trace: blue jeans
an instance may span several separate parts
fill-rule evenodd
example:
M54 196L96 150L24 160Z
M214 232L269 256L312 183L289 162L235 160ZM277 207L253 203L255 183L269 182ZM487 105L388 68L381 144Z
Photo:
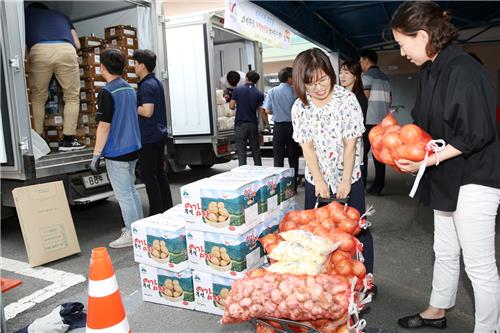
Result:
M106 169L116 198L119 204L124 222L126 228L130 229L132 223L143 218L143 211L141 202L137 191L134 185L135 183L135 168L137 160L128 162L124 161L117 161L106 159Z

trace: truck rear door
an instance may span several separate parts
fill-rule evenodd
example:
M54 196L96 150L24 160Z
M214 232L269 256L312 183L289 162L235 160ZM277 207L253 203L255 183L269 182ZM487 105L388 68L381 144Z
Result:
M201 20L197 21L168 23L164 26L167 45L167 67L169 82L170 107L172 126L172 135L176 137L198 135L213 135L212 103L210 97L211 88L207 49L208 41L206 21Z
M25 168L33 163L31 156L31 130L23 60L24 38L20 32L24 30L24 12L23 1L0 1L0 59L1 121L0 158L2 170L2 178L17 179L25 179L34 176L34 168Z

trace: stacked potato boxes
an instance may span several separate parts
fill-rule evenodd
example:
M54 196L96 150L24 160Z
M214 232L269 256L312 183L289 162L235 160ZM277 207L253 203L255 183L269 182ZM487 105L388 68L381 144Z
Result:
M101 74L100 63L100 48L102 44L102 39L94 36L85 36L80 38L81 50L79 54L80 88L80 109L76 137L81 143L91 147L95 145L95 139L97 127L95 116L98 107L97 102L98 92L106 83Z
M191 270L188 265L185 224L182 206L178 205L168 210L164 213L155 215L133 223L132 228L133 245L135 261L139 263L143 300L160 304L190 309L194 309L194 290Z
M283 213L294 206L290 204L293 199L283 200L283 207L279 202L282 179L291 171L293 180L293 169L265 169L261 167L253 167L254 169L238 169L186 185L181 188L182 205L186 222L186 237L189 265L192 271L195 294L195 310L222 315L226 298L235 279L244 277L248 271L261 267L266 261L258 239L266 234L276 230Z
M137 30L135 27L125 25L119 25L105 28L105 40L102 48L111 48L120 50L126 58L126 65L123 77L130 85L136 89L140 78L135 74L133 57L134 51L138 49Z

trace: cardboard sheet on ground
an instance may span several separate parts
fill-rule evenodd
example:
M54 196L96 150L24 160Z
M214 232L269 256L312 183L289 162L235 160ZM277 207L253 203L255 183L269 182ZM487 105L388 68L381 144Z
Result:
M80 248L76 234L64 187L62 180L43 184L21 187L14 189L12 193L14 198L29 262L32 267L41 265L80 252Z

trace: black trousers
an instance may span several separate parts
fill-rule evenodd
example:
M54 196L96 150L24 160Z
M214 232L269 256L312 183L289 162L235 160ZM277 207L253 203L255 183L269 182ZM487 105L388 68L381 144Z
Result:
M159 143L147 143L143 145L139 155L139 170L141 178L145 185L150 207L149 216L150 216L162 213L173 206L171 192L165 170L165 165L164 152L165 142Z
M247 164L247 160L246 151L247 141L251 149L254 165L260 166L262 165L261 154L259 143L258 125L254 123L243 123L235 126L235 131L236 147L238 156L239 166Z
M363 255L365 260L364 264L368 273L373 273L374 259L374 253L373 238L369 228L361 231L358 235L354 236L363 244ZM362 179L360 179L351 185L351 190L348 202L348 206L355 208L363 215L366 209L365 202L365 193L364 189L365 187ZM305 183L305 200L304 209L310 209L314 208L316 201L315 190L315 186L307 181Z
M384 187L385 183L385 175L386 165L378 161L373 156L373 160L375 168L375 178L370 188L370 190L377 193L381 192ZM364 145L364 154L363 159L364 165L362 169L362 174L366 185L366 180L368 173L368 168L367 170L368 162L368 153L371 148L370 143L368 139L368 134L371 129L377 125L366 125L366 131L363 137Z
M274 167L284 167L284 159L287 155L290 167L294 169L296 178L298 174L299 154L299 145L293 139L293 127L291 122L275 122L273 130L273 145Z

